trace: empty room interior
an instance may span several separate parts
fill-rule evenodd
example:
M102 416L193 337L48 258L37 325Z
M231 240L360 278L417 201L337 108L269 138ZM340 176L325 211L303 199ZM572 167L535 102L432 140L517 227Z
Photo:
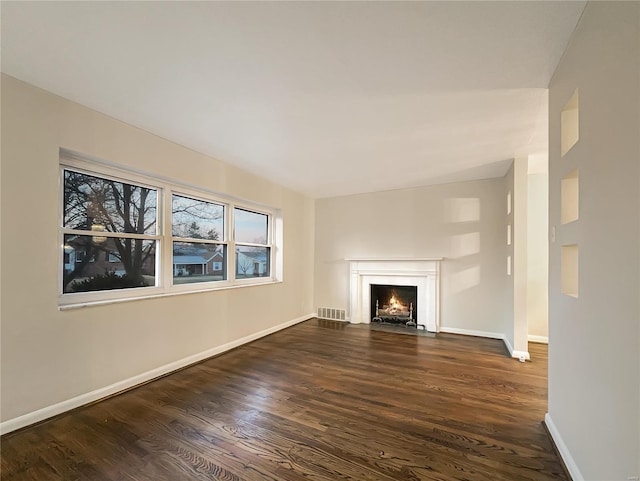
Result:
M370 2L61 2L1 1L1 18L0 479L5 480L520 480L627 481L640 479L640 1Z

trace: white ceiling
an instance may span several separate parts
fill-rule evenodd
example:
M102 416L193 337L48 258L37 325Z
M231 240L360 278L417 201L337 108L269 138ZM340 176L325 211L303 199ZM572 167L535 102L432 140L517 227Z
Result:
M514 156L544 155L547 143L547 85L586 2L10 2L2 1L1 46L3 72L181 144L253 172L317 198L503 175Z

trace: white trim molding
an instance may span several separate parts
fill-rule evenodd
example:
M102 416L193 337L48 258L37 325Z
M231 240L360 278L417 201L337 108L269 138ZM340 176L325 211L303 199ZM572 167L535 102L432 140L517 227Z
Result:
M518 359L523 362L526 361L531 360L530 353L527 351L523 351L513 350L511 353L511 357L517 359Z
M528 335L528 342L538 343L547 344L549 343L549 340L547 336Z
M443 258L399 258L397 259L348 259L350 267L350 292L349 296L350 302L349 319L351 323L371 323L371 285L375 284L417 287L417 305L416 316L419 324L424 324L429 332L440 332L440 264Z
M584 481L584 478L571 454L560 433L548 412L545 415L544 421L548 431L555 444L558 451L573 481Z
M472 336L502 340L504 343L509 353L510 357L523 361L530 360L530 353L527 351L522 351L514 350L510 342L503 333L480 331L448 327L441 327L440 332Z
M451 327L441 326L440 332L447 333L464 335L471 336L504 340L504 334L492 332L463 329Z
M204 351L164 365L110 385L25 414L0 423L0 434L5 434L42 421L71 410L97 401L171 373L180 369L207 359L276 332L317 316L314 312L244 337Z
M510 357L523 361L531 359L529 351L520 351L514 350L511 344L504 334L492 332L471 330L448 327L441 327L440 332L473 336L496 339L503 341L509 353Z
M503 340L508 350L511 357L517 359L521 361L531 360L530 354L528 351L524 351L514 350L509 340L504 335Z

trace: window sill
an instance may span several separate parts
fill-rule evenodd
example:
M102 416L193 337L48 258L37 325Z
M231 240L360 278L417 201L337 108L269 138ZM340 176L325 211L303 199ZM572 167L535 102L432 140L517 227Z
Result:
M127 302L138 301L160 298L217 291L275 284L282 283L283 280L271 279L254 282L245 282L244 280L236 284L185 290L165 292L158 292L128 297L122 297L110 299L90 300L64 303L60 302L58 306L58 310L63 311L98 306Z

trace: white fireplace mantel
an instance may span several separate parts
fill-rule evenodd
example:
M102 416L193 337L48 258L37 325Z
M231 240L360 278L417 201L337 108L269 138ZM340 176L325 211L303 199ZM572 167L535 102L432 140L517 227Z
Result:
M379 284L417 287L417 319L420 324L425 324L428 331L433 332L440 332L440 308L439 304L440 276L440 264L443 258L348 258L350 269L350 323L371 323L371 284Z

